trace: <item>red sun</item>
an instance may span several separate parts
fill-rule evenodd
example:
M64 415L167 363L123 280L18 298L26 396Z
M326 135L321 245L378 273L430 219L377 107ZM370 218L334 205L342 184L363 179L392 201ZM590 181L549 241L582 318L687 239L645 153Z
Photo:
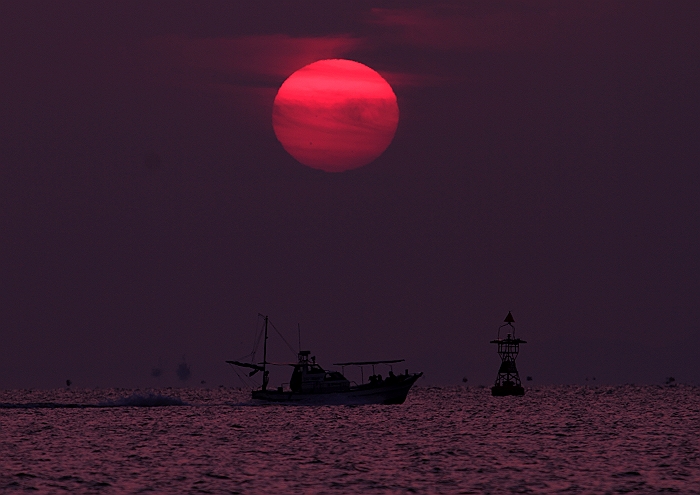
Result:
M385 151L394 137L398 123L399 113L396 97L390 85L374 70L360 63L342 59L331 59L314 62L296 71L281 85L274 101L273 112L273 125L276 136L286 151L304 165L329 172L340 172L364 166L373 161Z

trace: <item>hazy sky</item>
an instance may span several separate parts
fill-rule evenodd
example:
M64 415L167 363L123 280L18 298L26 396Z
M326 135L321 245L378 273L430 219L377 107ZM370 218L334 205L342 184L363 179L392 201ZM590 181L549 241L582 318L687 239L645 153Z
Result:
M700 144L700 3L694 1L476 1L464 2L171 2L2 2L0 14L0 388L61 387L69 377L75 387L240 385L226 361L251 352L258 313L265 313L293 345L301 324L302 342L326 366L338 361L405 358L409 370L426 372L420 384L492 384L500 362L490 341L510 309L524 344L518 363L522 375L534 376L534 384L569 383L661 383L666 376L697 384L700 210L698 197ZM287 154L276 139L270 122L276 89L297 68L323 58L350 58L372 67L388 80L398 98L400 119L394 142L373 164L343 173L331 174L304 167ZM295 359L275 333L269 341L273 361ZM192 370L189 381L179 380L175 370L184 358ZM289 381L285 368L271 382ZM161 377L150 376L153 367L162 367Z

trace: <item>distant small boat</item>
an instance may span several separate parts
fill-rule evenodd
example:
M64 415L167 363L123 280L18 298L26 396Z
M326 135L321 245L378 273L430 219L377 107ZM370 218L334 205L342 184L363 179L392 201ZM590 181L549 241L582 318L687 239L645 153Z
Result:
M281 386L274 389L268 389L269 378L268 363L266 359L267 353L267 340L268 318L265 315L264 353L263 362L259 364L236 361L225 361L232 365L253 369L248 375L252 376L258 372L263 372L262 388L252 391L252 399L267 402L312 405L349 405L372 404L403 404L411 387L424 373L409 373L407 369L404 374L395 375L391 370L385 379L378 375L373 374L367 383L353 384L341 372L324 370L316 361L314 357L310 357L310 351L299 351L297 363L281 363L293 367L288 390ZM334 366L373 366L381 364L395 364L405 360L393 360L335 363Z

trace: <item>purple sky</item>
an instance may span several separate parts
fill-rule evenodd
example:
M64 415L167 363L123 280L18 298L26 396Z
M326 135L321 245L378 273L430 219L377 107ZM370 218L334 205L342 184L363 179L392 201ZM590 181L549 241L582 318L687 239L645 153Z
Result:
M661 383L666 376L697 384L700 210L698 197L700 144L700 4L695 1L476 1L470 2L381 2L381 9L368 2L187 2L2 2L0 18L0 388L60 387L69 377L77 387L241 384L224 362L250 352L259 311L266 314L293 344L300 322L303 344L326 366L335 361L406 358L409 370L426 372L421 384L492 384L499 364L491 338L510 309L525 340L518 363L522 375L534 376L534 384L581 383L595 376L598 383ZM335 57L357 60L380 72L393 85L402 115L394 141L378 160L360 169L331 175L299 165L276 141L270 120L275 90L293 71L315 60ZM272 360L295 359L275 334L270 339ZM193 372L189 382L179 381L175 372L184 355ZM289 380L285 368L272 382ZM157 365L164 370L160 378L150 376Z

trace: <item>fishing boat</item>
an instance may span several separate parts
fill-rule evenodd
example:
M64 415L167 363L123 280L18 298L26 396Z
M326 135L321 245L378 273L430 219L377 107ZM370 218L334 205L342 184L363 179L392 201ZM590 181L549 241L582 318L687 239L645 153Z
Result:
M298 351L296 363L271 363L267 361L268 317L264 317L263 363L251 363L233 360L225 362L235 366L251 369L250 376L262 371L262 387L252 391L252 399L263 402L308 405L350 405L373 404L403 404L410 389L423 373L409 373L407 368L404 374L395 375L391 370L386 378L374 373L374 366L379 365L393 365L404 361L403 359L395 360L371 361L334 363L334 366L360 366L372 366L373 372L366 384L362 372L362 384L357 384L350 381L341 372L326 370L316 363L315 356L311 356L308 350ZM292 366L293 370L289 383L275 388L269 388L269 374L268 365Z

